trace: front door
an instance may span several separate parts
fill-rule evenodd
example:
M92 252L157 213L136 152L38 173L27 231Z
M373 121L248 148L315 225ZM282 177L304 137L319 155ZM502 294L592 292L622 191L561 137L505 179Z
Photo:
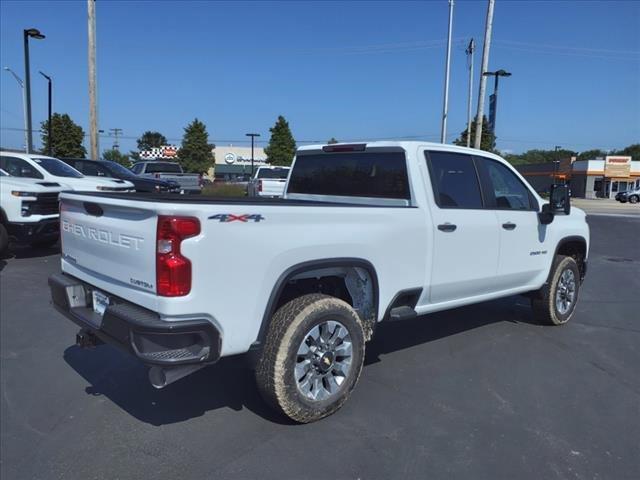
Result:
M431 201L434 226L433 233L433 258L428 288L430 304L464 299L497 291L495 280L498 266L499 238L500 233L495 212L484 208L478 175L472 156L458 153L433 151L425 153L435 201Z
M518 286L525 286L534 282L548 264L547 258L554 255L554 251L549 251L547 237L546 226L541 225L538 219L538 202L524 183L509 167L495 160L484 157L476 157L476 163L479 169L488 203L497 215L500 235L500 250L496 282L502 291Z

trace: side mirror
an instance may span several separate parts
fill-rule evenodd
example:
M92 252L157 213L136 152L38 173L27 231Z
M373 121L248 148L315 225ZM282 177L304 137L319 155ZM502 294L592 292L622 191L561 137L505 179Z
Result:
M555 184L551 186L550 193L550 203L551 209L554 214L562 214L569 215L571 206L570 201L569 189L568 185L564 184Z
M538 214L539 222L543 225L551 224L554 218L554 214L549 203L546 203L542 205L541 213L540 211Z

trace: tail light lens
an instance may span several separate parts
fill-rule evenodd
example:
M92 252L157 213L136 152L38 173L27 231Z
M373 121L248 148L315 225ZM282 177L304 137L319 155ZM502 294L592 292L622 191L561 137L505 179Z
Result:
M263 187L262 180L259 180L258 183L258 191L261 192L263 191Z
M166 216L159 216L157 228L156 275L157 295L171 297L187 295L191 289L191 281L192 273L190 260L181 255L181 241L200 234L200 221L194 217Z

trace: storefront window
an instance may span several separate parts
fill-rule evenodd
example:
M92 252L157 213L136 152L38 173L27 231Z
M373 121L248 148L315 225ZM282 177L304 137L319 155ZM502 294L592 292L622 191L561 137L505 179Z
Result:
M594 183L594 192L601 192L602 190L602 180L595 180Z

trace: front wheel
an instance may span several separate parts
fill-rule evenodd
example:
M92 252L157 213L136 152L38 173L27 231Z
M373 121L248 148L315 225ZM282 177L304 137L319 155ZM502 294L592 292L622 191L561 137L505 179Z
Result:
M267 402L295 421L305 423L316 421L337 411L344 403L357 383L363 364L365 349L364 331L359 316L349 304L337 298L321 294L308 294L292 300L281 307L274 315L256 371L257 384L261 394Z
M636 195L634 195L629 197L629 202L633 204L635 204L639 202L640 200L640 196Z
M561 325L567 323L573 315L577 303L580 286L580 273L578 265L573 257L557 255L554 261L548 282L542 288L532 300L532 305L534 317L540 323L551 325Z

